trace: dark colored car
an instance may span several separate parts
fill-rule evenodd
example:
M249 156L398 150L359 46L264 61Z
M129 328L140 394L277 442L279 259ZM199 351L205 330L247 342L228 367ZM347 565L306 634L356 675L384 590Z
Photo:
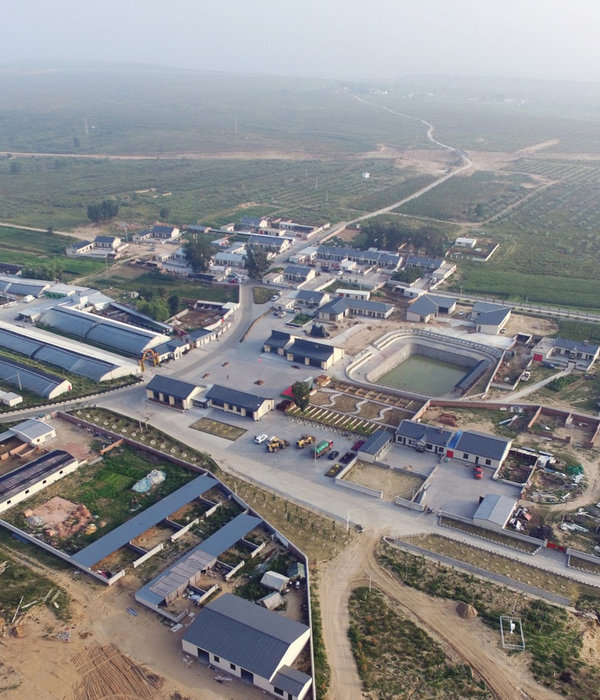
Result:
M357 443L356 441L352 447L352 450L356 452L364 445L365 441L366 440L358 440Z
M334 450L329 453L328 458L329 460L333 460L336 459L339 455L339 451L335 450Z
M345 465L349 463L356 455L353 451L348 451L341 457L340 462Z

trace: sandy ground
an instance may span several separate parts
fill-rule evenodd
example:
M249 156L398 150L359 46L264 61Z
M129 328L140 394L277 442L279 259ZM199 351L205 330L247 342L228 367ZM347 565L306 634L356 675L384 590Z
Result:
M506 335L512 336L518 333L529 333L535 335L551 335L557 332L558 328L558 323L552 319L535 317L520 314L512 313L510 318L506 326Z
M168 698L177 691L190 700L215 700L225 697L237 700L254 700L264 696L261 692L239 681L220 684L213 678L216 674L196 662L185 664L180 641L186 627L175 634L153 614L137 605L133 598L134 580L123 579L109 590L83 576L73 577L71 572L62 573L37 566L67 589L73 600L73 617L70 623L71 642L57 640L56 633L66 628L49 611L34 608L26 618L25 637L18 639L8 635L0 640L0 687L5 688L3 696L7 700L34 698L38 700L90 700ZM139 615L135 618L125 611L129 607L136 609Z
M483 679L494 696L503 700L522 700L526 698L552 699L560 697L532 680L527 668L527 657L523 655L508 656L500 649L498 636L478 619L465 620L457 616L455 602L435 599L402 584L377 563L374 553L378 538L365 536L348 548L321 573L320 601L323 618L323 631L332 670L332 685L331 698L342 700L358 700L363 697L347 634L349 622L348 599L353 588L371 583L398 604L407 615L439 643L452 661L471 664L475 673Z
M358 462L348 474L344 478L348 481L382 491L384 500L392 501L399 496L403 498L412 498L413 494L423 483L423 479L396 471L361 462Z

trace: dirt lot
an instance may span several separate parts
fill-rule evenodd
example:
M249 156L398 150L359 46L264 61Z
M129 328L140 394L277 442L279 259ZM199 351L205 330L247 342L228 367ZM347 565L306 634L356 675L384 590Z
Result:
M358 585L366 585L370 582L401 606L402 610L440 644L450 659L471 665L485 681L493 696L507 700L521 700L525 698L548 699L560 697L533 681L527 669L528 659L523 655L509 656L500 649L498 635L476 618L465 620L456 615L456 603L431 597L402 584L392 574L381 567L375 558L374 549L378 538L365 536L348 548L322 572L319 591L323 622L323 632L332 671L332 686L337 692L332 696L346 700L363 700L363 694L347 634L349 624L348 601L352 589Z
M506 326L506 334L509 336L519 333L528 333L536 335L552 335L558 331L558 325L554 320L513 313L510 318Z
M414 492L423 484L423 479L417 476L405 474L395 470L387 469L359 461L344 478L348 481L382 491L384 500L392 501L399 496L403 498L411 499Z
M80 460L88 459L93 454L90 447L91 444L94 439L93 433L82 429L73 424L59 418L55 418L48 421L48 424L55 428L57 437L45 446L49 449L57 449L60 445L60 449L64 449Z
M49 574L68 589L73 601L74 616L69 626L70 642L57 640L56 633L66 630L48 610L36 609L27 617L23 638L7 636L0 640L0 687L6 700L22 700L29 697L38 700L107 700L115 698L144 700L170 698L176 693L193 700L221 700L225 695L235 700L257 700L264 697L261 692L237 681L223 685L214 680L215 673L194 662L186 664L181 649L181 638L186 628L174 633L155 616L134 603L132 594L139 582L131 577L125 577L109 590L83 576L74 578L70 572L57 572L53 570ZM129 606L139 611L137 618L125 612ZM26 657L31 663L22 663Z

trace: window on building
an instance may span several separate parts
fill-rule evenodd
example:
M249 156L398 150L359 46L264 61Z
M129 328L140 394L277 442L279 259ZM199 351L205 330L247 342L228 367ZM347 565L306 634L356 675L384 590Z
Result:
M236 670L236 665L232 663L230 663L230 669L232 670Z
M283 697L284 695L284 691L278 688L274 687L274 692L275 694Z
M489 466L491 465L491 461L490 459L486 459L485 462L486 465Z
M214 661L218 663L220 662L220 657L216 655L213 655Z
M467 453L463 453L463 459L467 459L469 458L469 454Z

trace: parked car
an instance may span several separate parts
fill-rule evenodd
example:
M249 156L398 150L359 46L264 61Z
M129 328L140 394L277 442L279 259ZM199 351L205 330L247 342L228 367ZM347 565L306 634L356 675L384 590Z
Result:
M477 479L483 479L483 470L480 466L476 466L474 469L474 478Z
M268 438L267 434L261 434L255 436L254 441L257 444L261 444L265 442Z
M351 451L348 451L341 457L340 462L345 465L349 464L350 461L355 457L356 457L356 453Z
M328 458L329 460L333 460L336 459L339 455L339 451L335 450L334 450L329 453Z
M356 452L364 445L365 441L366 440L358 440L358 441L354 443L351 450Z

